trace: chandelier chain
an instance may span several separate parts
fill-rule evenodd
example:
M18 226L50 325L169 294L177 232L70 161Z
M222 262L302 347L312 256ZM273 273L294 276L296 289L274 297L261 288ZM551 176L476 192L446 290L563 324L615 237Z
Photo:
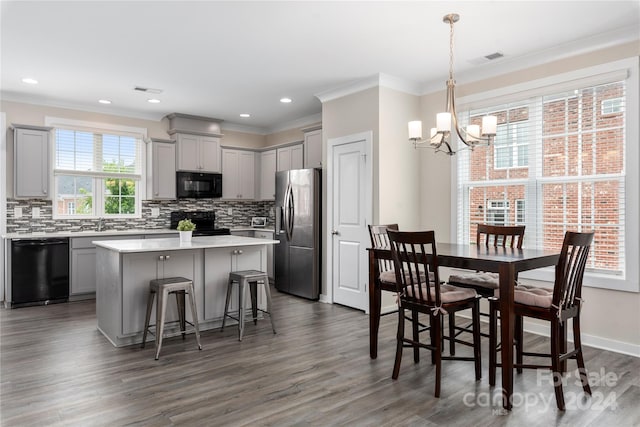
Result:
M453 75L454 53L454 22L452 18L449 22L450 26L450 51L449 72L449 79L453 81Z

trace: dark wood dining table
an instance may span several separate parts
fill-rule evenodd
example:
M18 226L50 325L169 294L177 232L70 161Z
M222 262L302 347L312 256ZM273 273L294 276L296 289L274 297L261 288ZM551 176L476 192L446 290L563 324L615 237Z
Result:
M502 343L513 343L515 318L513 310L514 298L514 283L519 272L531 270L555 265L559 258L559 252L530 249L522 249L495 247L480 247L473 245L438 243L436 246L439 266L479 271L494 272L499 274L500 297L499 301ZM374 360L377 356L378 333L381 307L381 291L386 290L379 282L378 259L392 259L391 252L388 248L369 248L369 299L370 321L370 357ZM501 345L503 407L509 411L512 407L511 397L513 393L513 345Z

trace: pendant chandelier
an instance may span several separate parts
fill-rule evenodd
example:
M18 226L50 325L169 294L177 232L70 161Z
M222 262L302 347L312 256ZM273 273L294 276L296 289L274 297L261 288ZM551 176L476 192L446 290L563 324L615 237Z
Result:
M449 77L447 81L446 104L446 111L437 114L436 121L436 127L431 128L429 140L422 139L422 121L412 121L408 123L409 139L416 148L426 146L450 155L456 154L451 144L452 127L461 142L471 149L479 145L490 145L496 135L497 123L497 116L487 115L482 118L482 128L476 124L468 125L465 130L460 128L455 107L455 83L453 69L454 23L459 20L459 15L454 13L443 16L443 22L450 25L450 48ZM428 145L424 144L428 141Z

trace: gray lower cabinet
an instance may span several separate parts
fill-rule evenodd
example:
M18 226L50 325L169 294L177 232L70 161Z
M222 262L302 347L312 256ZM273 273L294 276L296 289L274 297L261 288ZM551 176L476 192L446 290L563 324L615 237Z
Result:
M149 293L149 282L153 279L178 276L193 280L198 316L199 320L203 320L202 250L185 250L184 251L133 253L121 253L122 271L122 335L140 334L144 329L147 301ZM173 321L178 319L177 307L173 295L167 304L166 321ZM192 321L190 309L187 308L187 320ZM155 318L156 308L154 304L151 320Z
M274 266L273 249L273 245L267 245L267 272L270 279L274 281ZM258 238L273 240L274 236L274 232L270 231L263 230L259 231L256 230L253 237Z
M249 246L245 247L217 248L205 249L204 262L204 277L205 285L204 306L204 314L205 320L214 320L223 318L229 272L251 269L265 271L266 251L265 246ZM238 303L237 287L235 285L232 296L230 310L238 310ZM264 309L265 296L259 293L258 300L259 307Z
M93 298L96 291L96 248L91 241L106 240L114 240L135 239L144 238L140 235L115 236L114 235L101 237L79 237L70 239L70 268L71 272L70 277L70 298L77 300L87 298Z
M269 230L232 230L231 233L233 235L266 239L273 240L274 232ZM267 259L266 270L261 271L267 271L268 275L271 280L274 280L274 268L273 249L273 245L267 245Z

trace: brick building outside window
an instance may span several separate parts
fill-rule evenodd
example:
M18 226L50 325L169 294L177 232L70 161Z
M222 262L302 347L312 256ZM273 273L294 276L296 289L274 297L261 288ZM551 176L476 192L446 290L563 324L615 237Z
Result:
M560 250L565 231L596 231L588 266L590 271L621 275L625 273L625 140L626 108L625 80L582 86L468 111L461 120L467 124L481 124L482 116L492 114L499 118L495 144L458 152L457 158L458 212L458 242L474 242L477 224L526 225L524 246Z

